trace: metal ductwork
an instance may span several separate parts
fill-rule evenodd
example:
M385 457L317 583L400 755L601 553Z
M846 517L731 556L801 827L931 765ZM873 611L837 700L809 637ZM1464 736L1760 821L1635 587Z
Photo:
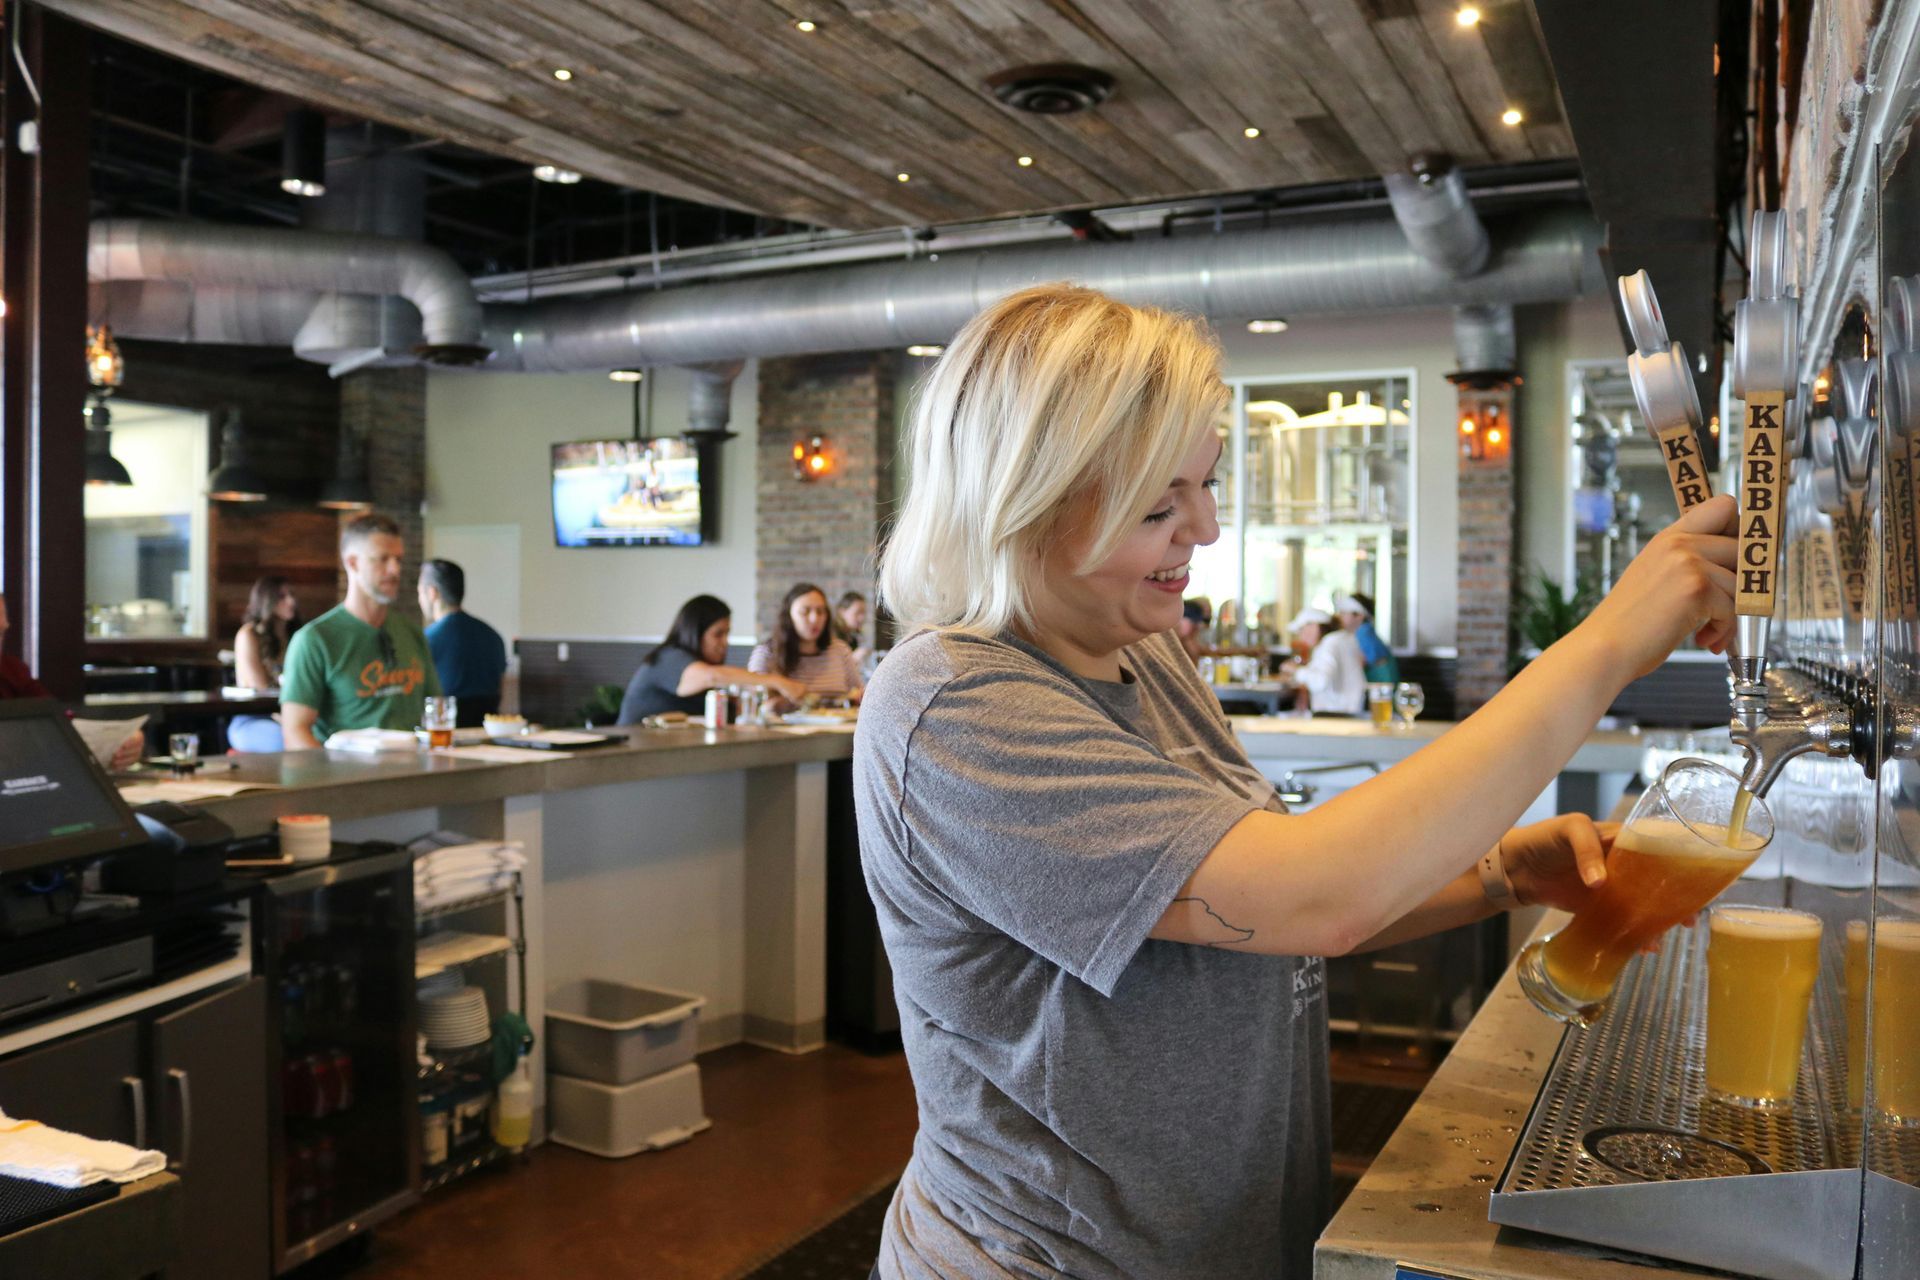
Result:
M1382 176L1395 219L1416 253L1451 275L1459 277L1474 276L1486 266L1491 250L1489 235L1472 204L1461 172L1443 157L1416 157L1410 170L1388 173Z
M422 244L371 235L125 219L96 220L90 228L88 267L90 281L161 281L203 286L249 287L271 291L398 295L419 311L425 340L412 354L428 363L459 364L483 360L481 309L468 279L448 253ZM115 310L116 328L126 322Z
M89 321L110 323L117 336L190 343L289 346L322 295L306 290L266 290L230 285L197 285L183 281L150 279L93 282L89 286Z
M1486 374L1511 374L1517 367L1517 348L1514 312L1511 305L1472 305L1455 308L1453 327L1458 371L1463 373Z
M1598 226L1585 211L1568 205L1514 216L1496 223L1486 271L1458 280L1416 251L1393 217L1292 223L1266 230L1091 245L1054 245L803 272L701 286L486 309L486 343L496 351L487 368L517 371L596 370L946 342L976 312L998 298L1033 283L1069 279L1128 301L1196 313L1215 320L1565 300L1601 289Z
M731 413L731 395L733 383L744 367L744 361L734 360L695 365L690 367L691 380L689 389L686 433L715 437L726 437L732 434L728 429Z

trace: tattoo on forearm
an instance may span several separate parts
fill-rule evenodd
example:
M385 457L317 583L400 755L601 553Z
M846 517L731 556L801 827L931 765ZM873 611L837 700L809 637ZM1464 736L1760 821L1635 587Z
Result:
M1253 939L1255 930L1243 929L1228 922L1203 899L1198 897L1175 898L1174 903L1195 903L1230 936L1202 940L1201 945L1212 946L1233 946L1247 943Z

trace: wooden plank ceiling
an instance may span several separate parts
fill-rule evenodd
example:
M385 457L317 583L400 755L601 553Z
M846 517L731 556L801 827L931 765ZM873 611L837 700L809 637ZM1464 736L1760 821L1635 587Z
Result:
M919 225L1374 176L1423 151L1447 151L1467 165L1572 156L1548 64L1526 0L1476 0L1480 23L1460 24L1456 0L441 0L41 0L46 6L114 34L298 99L530 163L552 163L621 185L832 227ZM998 103L984 81L1014 65L1078 62L1110 73L1116 88L1105 104L1073 116L1031 116ZM1523 113L1518 127L1501 123L1509 108Z

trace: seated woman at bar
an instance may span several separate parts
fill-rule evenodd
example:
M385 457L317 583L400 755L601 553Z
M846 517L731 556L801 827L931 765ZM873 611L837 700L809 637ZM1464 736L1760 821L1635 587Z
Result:
M278 688L283 661L292 631L298 626L298 602L285 576L266 575L254 582L242 623L234 642L237 684L258 691ZM228 744L238 752L273 752L285 749L278 717L237 716L228 727Z
M1282 673L1299 688L1301 704L1320 714L1360 715L1366 712L1366 686L1365 663L1355 636L1341 628L1331 613L1309 605L1301 610L1288 625L1297 651L1305 650L1305 663L1289 660Z
M1371 596L1357 590L1334 601L1335 614L1342 628L1354 636L1365 664L1365 680L1370 683L1396 683L1400 677L1398 661L1392 650L1378 635L1374 622L1375 604Z
M1577 909L1606 875L1606 831L1581 814L1508 829L1569 761L1619 690L1690 636L1717 652L1733 630L1734 503L1725 495L1693 508L1649 542L1587 619L1437 743L1308 812L1289 816L1230 730L1174 636L1195 550L1219 537L1213 489L1225 392L1215 342L1196 320L1123 305L1088 289L1049 284L1009 295L968 322L925 378L910 434L912 484L881 562L881 599L906 632L876 673L855 734L854 785L863 868L887 951L922 1128L884 1221L878 1277L1208 1276L1209 1280L1306 1280L1329 1202L1327 957L1369 950L1486 918L1522 902Z
M834 609L834 633L852 652L856 664L864 671L873 649L866 642L865 628L869 619L870 607L867 597L858 591L849 590L841 596Z
M644 658L625 691L618 719L620 725L636 724L646 717L671 712L695 715L702 713L704 695L709 689L738 685L765 687L777 695L797 700L805 691L800 682L775 675L756 673L726 664L732 614L728 605L714 596L702 594L689 599L677 613L664 640Z
M799 682L807 693L818 698L860 700L865 684L851 648L831 632L829 607L824 590L811 583L799 583L786 592L771 637L752 650L747 669L778 674Z

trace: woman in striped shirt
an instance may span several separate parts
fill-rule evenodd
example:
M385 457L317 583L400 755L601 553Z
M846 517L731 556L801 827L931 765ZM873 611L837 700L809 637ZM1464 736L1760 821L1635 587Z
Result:
M808 694L823 698L846 698L857 702L863 691L863 680L851 649L832 633L830 607L823 589L811 583L798 583L785 594L771 637L753 650L748 663L749 672L778 674L803 683Z

